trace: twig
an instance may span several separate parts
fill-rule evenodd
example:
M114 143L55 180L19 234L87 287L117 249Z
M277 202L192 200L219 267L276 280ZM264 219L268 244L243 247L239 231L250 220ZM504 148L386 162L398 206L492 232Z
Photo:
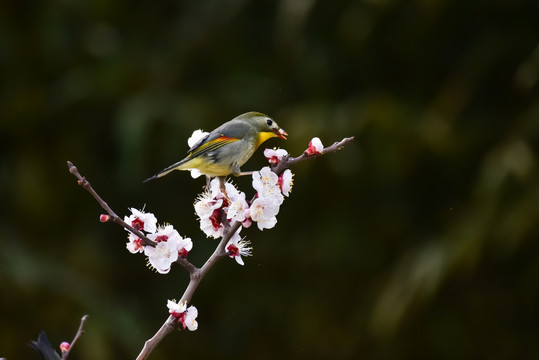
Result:
M345 138L339 142L336 142L330 146L326 147L319 153L313 154L308 154L306 150L301 156L295 157L286 156L277 164L272 167L273 172L279 175L285 170L298 163L305 160L313 159L331 152L334 152L342 149L345 145L354 140L354 136Z
M101 206L108 214L110 217L110 219L105 220L114 222L120 225L130 232L134 234L139 237L143 241L144 245L156 247L156 243L148 238L141 232L125 222L112 210L109 206L97 193L92 187L87 179L80 174L78 170L74 164L67 160L67 163L70 173L74 175L78 180L78 184L80 185L92 195Z
M86 321L88 317L88 315L84 315L81 319L79 328L67 350L62 352L62 360L66 360L71 350L77 341L84 331L83 328Z

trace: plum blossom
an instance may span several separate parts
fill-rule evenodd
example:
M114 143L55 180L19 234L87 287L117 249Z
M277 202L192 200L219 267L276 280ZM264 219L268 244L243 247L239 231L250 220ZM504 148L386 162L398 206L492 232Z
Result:
M282 193L286 196L289 197L293 184L293 174L290 169L286 169L281 175L278 180L278 184L281 189Z
M224 184L226 195L223 192L218 178L215 178L210 181L209 191L212 197L218 199L225 199L226 201L224 206L226 207L230 199L230 203L231 202L237 199L241 192L229 181L225 182Z
M257 222L257 225L260 230L273 228L277 222L276 216L279 211L279 204L274 198L270 197L259 197L252 202L250 209L250 216L253 221Z
M124 217L124 221L131 226L137 230L142 231L148 233L154 233L157 228L157 219L153 213L146 213L141 210L138 210L134 208L130 208L132 215ZM132 254L144 252L144 248L143 241L136 235L129 232L128 243L127 241L126 247ZM107 215L103 215L100 217L110 217ZM109 221L108 219L105 221Z
M288 155L287 151L283 149L272 149L266 148L264 151L264 155L268 160L270 164L277 164L281 161L284 156Z
M236 221L240 222L244 222L246 219L246 211L248 208L248 204L245 198L246 196L244 192L240 192L234 200L233 200L228 208L227 215L227 219Z
M144 251L144 247L142 239L140 239L137 235L130 233L128 239L129 239L126 245L127 248L132 254L141 253Z
M249 246L250 242L246 240L243 240L239 234L242 228L240 227L230 239L224 248L228 251L227 252L230 257L235 259L238 264L244 265L243 261L242 256L252 256L252 247Z
M167 306L169 309L169 313L179 321L182 325L183 329L187 328L191 331L195 331L198 327L198 323L196 319L198 315L198 311L196 307L192 306L188 308L186 302L176 302L172 300L167 300Z
M309 145L306 151L307 155L321 154L322 150L324 149L323 145L321 141L318 137L314 137L309 143Z
M144 251L145 255L148 256L149 265L157 271L162 274L167 274L170 270L171 264L178 259L178 252L174 243L174 241L164 241L159 243L155 247L149 246L145 246Z
M217 199L213 197L211 191L206 190L205 192L200 195L194 205L196 214L197 214L200 220L200 228L207 236L217 238L223 235L224 225L221 222L221 209L223 205L223 198Z
M180 237L180 240L178 240L177 245L178 252L178 256L183 258L187 257L189 251L192 249L193 245L192 240L189 238L184 238Z
M158 244L155 247L149 246L144 247L144 252L148 259L150 266L156 269L160 273L165 274L170 271L171 264L177 260L179 256L185 257L192 246L192 241L188 238L182 238L176 230L170 225L158 228L157 232L148 235L149 239L154 241Z
M130 225L137 230L144 231L148 233L152 233L156 231L157 223L157 219L153 213L145 213L142 211L134 208L130 208L131 213L132 213L129 217L125 216L124 219L125 222Z
M281 177L277 176L269 167L264 167L259 171L252 174L252 184L254 189L257 190L257 197L252 203L249 209L249 217L256 222L260 230L273 228L277 222L276 216L279 211L279 207L284 201L284 195L289 196L292 184L292 174L288 169L283 173Z
M224 231L223 216L224 212L228 221L235 220L241 222L246 226L250 226L250 219L247 218L245 213L248 208L248 204L245 198L245 193L239 191L232 183L228 182L224 184L226 196L222 191L219 180L216 178L211 181L207 190L199 196L194 205L197 214L200 220L200 225L201 229L207 236L217 238L222 236Z
M184 329L187 327L190 331L196 331L198 327L198 323L196 319L198 315L198 311L196 307L192 306L191 306L185 311L183 321L179 320L182 324Z
M184 301L177 302L173 300L168 300L167 302L167 306L171 315L178 318L181 314L185 312L187 308L187 303Z
M258 171L252 174L253 181L252 182L252 186L256 191L257 189L258 197L271 198L278 202L279 206L284 200L284 198L279 187L278 182L279 177L267 166Z

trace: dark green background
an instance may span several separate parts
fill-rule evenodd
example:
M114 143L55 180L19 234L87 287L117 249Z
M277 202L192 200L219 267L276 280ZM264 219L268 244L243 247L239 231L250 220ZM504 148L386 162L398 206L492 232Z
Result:
M154 353L151 359L280 359L529 359L539 354L539 165L539 5L538 1L390 0L342 1L287 0L179 1L1 1L0 2L0 250L0 356L11 360L36 358L26 343L44 329L54 344L71 339L83 314L90 314L85 333L73 352L72 359L132 359L167 316L166 300L180 297L188 281L186 272L177 265L167 277L147 270L144 258L125 251L126 234L118 225L98 223L100 208L67 171L66 160L72 160L117 213L125 215L128 207L144 207L195 241L189 259L199 267L218 243L199 232L192 204L204 181L179 172L145 185L141 181L181 158L187 149L186 140L195 128L209 130L243 112L254 110L271 114L290 135L286 142L273 138L266 146L282 146L295 156L301 154L312 137L319 136L326 145L350 135L356 140L343 150L297 166L293 194L281 207L276 228L259 232L255 226L242 232L254 244L254 255L244 267L222 260L204 280L192 300L199 310L199 331L170 334ZM265 163L260 150L243 169L258 169ZM249 179L238 179L239 188L252 195Z

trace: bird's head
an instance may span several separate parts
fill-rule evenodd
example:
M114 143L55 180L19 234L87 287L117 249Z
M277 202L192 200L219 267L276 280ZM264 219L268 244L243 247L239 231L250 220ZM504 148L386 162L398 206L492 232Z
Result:
M250 122L259 134L258 145L259 145L270 138L274 137L278 137L286 140L287 133L270 117L262 113L256 112L250 112L242 115L245 119Z

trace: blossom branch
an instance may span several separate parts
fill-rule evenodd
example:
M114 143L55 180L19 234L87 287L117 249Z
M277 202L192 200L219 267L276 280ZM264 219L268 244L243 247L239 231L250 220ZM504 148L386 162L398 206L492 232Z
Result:
M185 304L189 303L201 281L211 268L221 259L227 256L233 256L234 250L231 249L227 251L226 246L242 225L242 220L229 222L227 215L223 211L220 223L224 225L222 233L214 237L221 236L221 240L212 254L201 268L196 267L183 257L178 257L176 262L183 266L190 274L190 281L178 304L168 301L173 304L169 307L171 314L152 338L146 341L136 360L142 360L146 359L163 338L182 324L185 329L186 325L184 320L179 320L181 314L186 315ZM286 155L275 162L270 161L271 165L271 171L267 168L267 172L279 175L292 166L304 160L315 158L322 155L342 149L347 144L355 138L349 137L324 148L318 138L313 139L304 153L296 158ZM142 232L128 224L116 215L94 190L86 179L80 175L77 169L72 163L68 161L69 171L78 178L79 184L89 192L110 216L104 221L114 221L141 239L145 245L155 247L157 243L145 236ZM260 229L273 227L276 221L274 218L272 222L268 222L264 225L258 224ZM254 208L254 202L262 199L255 195L250 203ZM259 221L264 219L251 216L253 221ZM224 188L226 184L222 182L220 187ZM238 259L240 254L235 260L244 265ZM261 190L252 183L256 190ZM248 252L251 248L243 249ZM282 194L281 199L278 204L282 203ZM258 203L263 208L264 204ZM168 273L168 267L164 270ZM288 196L288 190L285 195Z
M180 301L189 303L202 279L215 264L219 260L227 256L225 246L232 236L240 227L242 223L236 222L230 226L226 220L227 226L221 240L213 253L206 262L200 269L195 266L185 258L180 257L175 261L183 266L190 274L190 281ZM80 174L77 168L72 163L68 161L69 171L78 179L78 183L93 196L110 217L110 221L117 223L144 241L145 245L155 246L156 244L140 231L123 221L97 193L90 184L88 180ZM146 341L142 350L136 360L146 359L153 350L161 341L164 337L175 329L178 325L177 318L171 315L166 320L153 337Z
M128 224L113 211L110 207L99 195L93 188L88 180L80 174L76 166L71 161L67 161L68 168L71 174L73 174L78 180L78 184L80 185L91 194L94 198L107 213L109 217L101 215L101 222L109 222L111 221L118 224L141 239L145 245L155 247L157 243L150 239L143 233L139 230ZM178 258L177 262L190 273L191 273L197 268L184 258Z
M214 252L202 267L190 273L190 281L184 293L180 302L190 302L193 295L201 280L216 262L227 255L225 247L232 236L240 227L241 223L235 221L231 227L223 214L222 222L225 224L225 230L222 239ZM342 149L348 143L352 141L355 137L350 137L335 143L328 147L324 148L317 152L311 153L307 150L301 155L295 158L294 157L286 156L279 161L272 169L274 173L279 174L290 167L304 160L313 159L319 156ZM146 341L137 359L138 360L145 360L162 339L176 328L178 324L177 320L174 316L170 315L153 337ZM250 201L252 203L255 198Z
M101 221L104 222L112 221L120 225L126 229L130 232L141 238L145 245L154 246L157 244L145 236L142 232L123 221L109 206L97 193L92 187L87 179L81 175L75 165L72 162L68 161L67 162L70 173L74 175L78 180L78 184L80 185L92 195L101 206L108 214L111 218L101 217Z
M189 303L194 293L201 281L211 268L221 259L227 256L225 246L232 236L239 228L242 224L238 222L233 222L235 223L226 229L221 240L213 253L200 269L195 268L194 272L190 272L190 281L180 301ZM159 330L149 339L145 343L140 353L135 360L146 360L153 350L163 339L167 335L173 331L178 325L177 318L171 315L165 320L165 321Z
M298 163L305 160L313 159L328 153L337 151L342 149L346 145L354 139L353 135L352 137L344 138L344 139L329 146L324 148L320 151L315 153L310 153L306 151L301 155L295 158L288 155L284 157L281 161L276 164L272 166L272 171L277 174L281 174L285 170Z

